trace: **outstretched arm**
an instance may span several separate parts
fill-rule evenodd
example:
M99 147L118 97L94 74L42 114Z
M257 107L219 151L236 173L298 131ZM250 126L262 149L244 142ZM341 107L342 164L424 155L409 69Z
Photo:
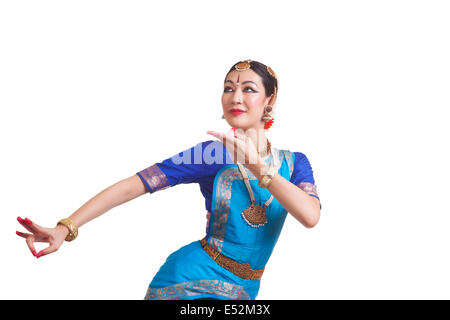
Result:
M69 217L77 227L81 226L104 213L112 208L129 201L147 192L147 190L141 179L136 174L112 185L100 192L84 204ZM37 258L57 251L70 231L65 226L60 224L53 228L44 228L27 218L23 219L19 216L17 219L21 225L27 229L30 233L25 233L16 231L17 235L26 239L26 242L32 254ZM37 254L33 242L48 242L49 246L38 253Z
M79 227L117 206L136 198L147 192L145 186L139 177L135 174L132 176L122 180L108 187L96 195L84 204L69 217L75 224Z

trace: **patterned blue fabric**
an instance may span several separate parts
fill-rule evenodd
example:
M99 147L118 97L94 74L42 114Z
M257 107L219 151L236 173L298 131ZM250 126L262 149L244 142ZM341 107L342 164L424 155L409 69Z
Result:
M151 193L182 183L198 183L205 200L205 208L210 214L206 234L207 243L216 250L240 263L248 263L255 270L263 269L272 253L288 213L274 197L266 212L268 222L263 226L255 228L249 225L240 214L252 203L237 165L233 163L223 144L216 140L208 140L147 168L137 173ZM241 278L217 264L202 248L199 239L181 248L170 255L150 283L145 299L193 299L206 298L229 299L255 299L260 288L260 280L249 280ZM274 154L265 161L269 163L276 157L281 165L277 173L296 185L312 196L318 198L311 166L305 154L273 148ZM257 204L263 205L271 195L269 191L258 186L258 179L245 167Z

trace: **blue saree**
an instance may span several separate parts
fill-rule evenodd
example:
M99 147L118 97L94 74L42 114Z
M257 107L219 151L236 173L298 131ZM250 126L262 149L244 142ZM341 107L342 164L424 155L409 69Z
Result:
M256 228L249 225L241 215L242 211L248 207L251 202L249 194L237 165L233 163L224 145L218 140L208 140L136 173L141 179L150 193L165 189L183 183L198 183L205 200L205 207L207 211L207 225L206 236L207 244L224 255L240 263L247 263L255 270L263 269L272 253L288 213L275 198L266 209L267 221L265 225ZM180 299L187 300L207 298L230 300L254 300L259 292L260 280L250 280L239 277L214 261L202 247L200 240L196 240L169 255L149 285L145 299ZM311 166L307 158L303 153L273 148L273 155L264 161L269 163L277 157L279 165L278 174L319 200ZM263 205L271 196L269 190L258 187L258 181L251 171L245 168L257 204Z

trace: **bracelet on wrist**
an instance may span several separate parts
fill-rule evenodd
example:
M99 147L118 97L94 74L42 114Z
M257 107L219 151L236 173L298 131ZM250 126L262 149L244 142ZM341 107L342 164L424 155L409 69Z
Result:
M78 229L74 222L70 219L68 218L66 218L61 220L56 224L58 225L60 224L65 226L69 230L69 234L66 236L65 240L69 242L75 240L78 235Z
M258 185L262 188L268 188L272 180L272 179L276 173L276 169L274 166L270 166L266 172L261 178L258 183Z

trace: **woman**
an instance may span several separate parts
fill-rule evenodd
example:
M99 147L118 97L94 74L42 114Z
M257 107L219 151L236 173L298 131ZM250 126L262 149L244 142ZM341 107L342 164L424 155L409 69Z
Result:
M79 227L114 207L131 200L147 192L152 193L182 183L199 183L201 191L204 196L207 213L207 228L205 238L188 244L170 255L152 280L147 291L145 299L256 299L264 268L274 248L288 212L307 228L315 226L319 219L321 207L310 163L303 153L273 148L264 133L273 123L274 108L278 87L277 77L271 68L257 61L247 60L237 63L230 69L225 78L222 99L223 117L232 128L227 134L208 131L215 139L202 142L174 156L140 171L128 178L120 181L104 190L91 199L69 217L60 221L55 228L44 228L26 219L18 218L19 222L32 234L17 232L19 236L24 237L30 250L37 258L56 251L62 244L64 240L71 241L77 237ZM36 254L33 242L50 242L49 247Z

